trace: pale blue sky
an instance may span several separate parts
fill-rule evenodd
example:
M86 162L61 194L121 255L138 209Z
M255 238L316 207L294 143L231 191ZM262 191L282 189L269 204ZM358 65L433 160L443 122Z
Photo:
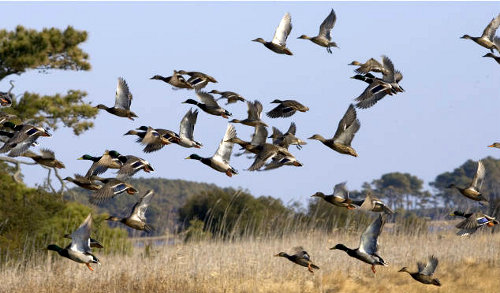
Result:
M91 104L113 104L117 77L124 76L134 96L131 109L140 117L134 122L101 111L95 122L95 128L78 137L67 129L59 129L51 139L39 139L40 147L52 148L67 167L61 174L85 173L90 163L75 159L86 153L97 155L108 149L115 149L124 154L138 155L150 161L157 171L144 177L177 178L245 188L255 195L272 195L285 200L304 200L317 191L329 192L334 184L347 180L349 189L359 188L361 184L393 171L409 172L429 182L442 172L451 170L468 159L476 160L490 155L498 158L500 150L487 148L490 143L500 140L499 114L500 100L500 65L489 58L481 58L488 51L469 40L459 39L464 33L479 36L490 20L500 12L500 3L449 3L407 2L349 3L345 2L289 3L115 3L5 3L0 3L3 28L12 29L19 24L32 28L72 26L89 32L89 38L82 47L89 53L92 70L88 72L52 72L48 74L30 73L4 79L0 84L0 90L7 90L9 79L16 79L16 94L25 90L48 94L74 89L86 90ZM241 174L230 178L195 161L183 159L192 152L207 157L214 153L226 129L227 120L200 112L194 138L205 145L201 150L187 149L172 145L152 154L144 154L134 138L121 136L128 130L143 125L178 130L180 120L190 106L181 101L195 97L194 92L183 90L173 91L169 85L148 79L155 74L170 75L173 69L207 72L220 82L205 88L236 91L248 99L262 101L265 112L271 109L272 99L298 99L311 110L285 119L264 118L265 122L286 131L292 120L298 124L297 136L305 139L316 133L331 137L347 107L365 89L365 83L348 78L354 75L352 66L347 66L352 60L365 61L371 57L379 58L383 54L388 55L404 76L401 84L407 92L385 98L372 108L358 111L361 127L352 144L359 154L357 158L339 154L327 148L317 141L310 141L301 151L290 149L304 165L300 168L286 167L268 172L245 172L252 162L244 157L232 158L231 163ZM250 40L260 37L270 40L285 11L291 13L293 28L287 44L295 56L278 55ZM334 49L332 54L308 41L296 39L302 34L316 35L320 24L333 7L338 20L331 34L341 49ZM33 185L47 172L40 167L22 167L26 182ZM246 104L240 103L226 107L236 118L246 117ZM249 139L252 127L236 125L239 138Z

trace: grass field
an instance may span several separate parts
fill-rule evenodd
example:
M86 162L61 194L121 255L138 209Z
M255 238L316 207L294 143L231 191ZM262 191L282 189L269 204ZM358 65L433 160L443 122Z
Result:
M41 257L31 262L28 268L22 269L14 264L3 268L0 274L0 292L290 292L369 292L438 292L499 292L500 284L500 234L479 233L469 238L460 238L450 231L419 236L396 236L384 231L380 238L380 254L389 264L388 268L377 266L377 274L373 274L368 265L352 258L342 251L327 249L338 243L343 243L350 247L358 246L359 235L342 233L301 233L278 239L249 239L230 242L215 241L159 246L154 247L147 252L144 248L135 248L133 255L127 256L99 255L102 265L91 272L83 265L59 257L54 253L48 253L51 257ZM425 261L430 254L436 255L440 262L435 274L443 285L438 287L418 283L405 273L397 273L401 267L406 266L416 271L416 260ZM302 245L320 269L313 274L283 258L273 257L276 253Z

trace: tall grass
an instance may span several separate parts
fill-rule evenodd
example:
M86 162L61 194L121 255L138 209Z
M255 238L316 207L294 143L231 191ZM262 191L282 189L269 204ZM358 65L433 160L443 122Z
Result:
M85 266L60 257L51 251L44 255L38 255L31 259L29 267L5 266L0 270L0 292L242 292L369 292L449 292L497 292L500 287L500 234L478 233L469 238L459 238L450 229L443 232L404 234L392 224L387 224L380 238L380 255L389 263L389 267L378 267L375 275L370 271L370 266L348 256L345 252L328 249L338 243L343 243L349 247L357 247L359 240L359 232L346 229L329 232L318 230L305 230L290 232L282 236L248 234L249 236L236 237L232 239L216 238L198 242L184 242L180 240L170 245L158 245L158 238L142 240L146 245L136 245L132 255L102 255L96 251L103 265L91 273ZM430 254L436 255L440 262L435 275L441 280L443 286L438 288L417 283L407 274L397 272L404 265L416 271L416 261L425 261ZM273 257L276 253L301 245L310 253L313 260L321 269L310 275L307 269L294 264L283 258Z

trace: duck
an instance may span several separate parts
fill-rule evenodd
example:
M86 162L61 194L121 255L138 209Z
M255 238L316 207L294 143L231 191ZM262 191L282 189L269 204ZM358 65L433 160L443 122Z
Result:
M102 104L99 104L93 108L102 109L109 113L119 117L124 117L129 119L133 121L137 116L134 112L130 111L130 108L133 97L125 80L121 76L118 80L117 88L115 95L115 105L112 107L108 107Z
M168 77L164 77L160 75L155 75L149 79L153 80L160 80L171 85L176 89L193 89L193 86L187 82L183 76L178 71L174 70L173 75Z
M276 53L280 54L293 55L293 54L286 46L286 41L292 29L291 18L290 14L286 13L281 20L279 25L276 30L273 38L271 42L266 42L263 38L258 38L251 41L262 43L266 48L267 48Z
M91 195L89 200L91 204L95 204L98 205L124 192L126 192L131 195L132 195L138 192L132 185L125 182L119 179L115 178L96 178L96 180L100 181L105 184L103 185Z
M30 158L38 164L41 165L51 168L55 168L60 169L65 168L65 165L61 162L55 158L55 155L53 151L48 149L41 149L39 155L33 152L29 151L29 150L25 152L22 156Z
M368 192L364 200L353 200L352 203L357 206L362 210L374 212L382 212L390 215L394 213L392 210L379 199L376 197L370 192Z
M47 249L52 251L56 251L60 256L67 258L76 262L85 264L89 270L93 271L94 269L89 265L94 263L100 265L99 259L94 255L92 253L90 246L90 234L91 230L92 220L91 214L89 214L82 224L70 235L72 240L68 246L64 248L57 246L59 245L52 244L48 245Z
M492 227L499 224L499 221L494 217L485 214L480 212L470 213L465 213L461 211L453 211L449 216L458 216L466 218L455 226L460 229L457 233L457 235L462 236L468 236L476 232L480 228L484 226Z
M212 90L208 93L215 94L217 94L221 96L216 101L220 100L221 99L227 99L226 105L238 102L239 101L245 102L247 100L239 94L236 93L231 91L225 91L221 92L217 90Z
M240 123L244 125L255 127L259 125L265 126L269 126L261 120L261 115L263 108L262 104L257 100L256 99L253 103L249 101L247 101L247 109L248 107L247 113L248 115L246 119L242 120L234 119L229 122L231 123Z
M217 80L211 76L207 74L200 72L193 72L195 71L188 72L183 70L179 70L178 73L180 74L189 75L190 77L187 81L187 82L190 86L196 90L199 90L205 87L206 87L209 82L216 83L217 83Z
M349 65L359 66L358 68L354 70L356 72L360 74L366 74L370 72L377 72L382 73L386 72L386 70L380 62L373 58L368 59L365 63L362 63L358 61L352 61Z
M277 103L278 105L270 111L266 113L267 116L271 118L276 118L283 117L281 118L289 117L296 113L298 111L302 112L306 112L310 109L297 101L295 100L280 100L276 99L271 102L272 103Z
M95 183L95 178L94 176L90 178L85 177L78 174L74 174L74 178L70 177L65 177L63 180L74 183L76 185L83 188L88 190L95 191L101 189L102 185Z
M146 223L146 219L145 215L148 207L154 194L153 190L148 190L133 207L131 213L128 217L120 218L115 216L111 216L105 220L116 222L120 222L131 228L149 233L153 231L153 227Z
M317 140L321 142L326 146L339 153L344 154L350 155L356 157L358 156L357 152L351 147L351 143L353 139L355 134L360 128L360 124L354 107L352 103L348 108L342 119L339 122L336 132L332 139L326 139L322 136L318 134L315 134L308 139Z
M491 147L500 148L500 143L498 142L494 142L494 143L488 146L489 147Z
M189 99L183 102L184 103L195 105L199 107L200 109L209 114L217 116L220 116L227 119L230 116L232 116L232 114L226 110L219 106L212 95L206 92L201 91L197 91L196 93L198 98L200 99L201 103L196 101L192 99Z
M265 168L258 170L261 171L266 171L278 168L285 166L289 166L302 167L303 165L302 163L297 160L294 156L287 156L280 154L278 154L273 157L272 158L271 162L270 162L263 167Z
M345 251L348 255L371 265L371 269L374 274L376 273L375 265L387 266L387 264L378 254L378 238L381 232L386 221L386 216L381 214L366 228L366 230L362 233L360 241L359 247L355 249L351 249L347 247L343 244L337 244L329 250L341 250Z
M123 156L122 165L119 169L117 179L122 179L131 177L141 170L147 173L153 172L154 169L149 162L141 158L131 155Z
M41 127L29 124L23 124L17 125L11 122L4 122L3 126L13 129L14 133L11 135L0 149L0 153L8 153L8 157L15 157L20 156L26 152L36 141L40 137L52 137L48 130Z
M101 174L105 172L110 168L113 169L119 169L122 167L124 158L120 153L115 150L105 150L104 154L99 157L95 157L88 154L82 156L77 160L88 160L93 162L93 163L87 172L85 177L89 178L92 176Z
M448 186L448 188L455 188L464 196L475 201L479 201L482 205L488 205L489 200L485 195L480 192L480 188L484 180L485 173L485 169L482 161L478 161L478 165L477 168L476 173L472 181L469 185L465 187L461 187L457 186L453 183Z
M231 141L240 145L241 146L241 150L245 150L243 152L236 154L235 155L235 156L239 156L252 153L255 154L258 152L257 147L266 143L268 132L265 126L259 125L254 128L254 132L251 137L251 141L249 143L242 140L238 138L235 138L231 139Z
M317 192L310 197L317 197L321 198L327 202L336 206L346 208L350 210L356 209L356 205L355 207L352 203L352 201L349 197L349 193L346 187L346 182L341 182L343 183L336 184L334 187L333 194L329 195L325 195L325 194L321 192Z
M495 34L497 30L500 25L500 12L496 17L491 20L491 21L484 30L481 36L479 37L473 37L467 34L464 35L460 38L465 39L469 39L475 42L481 46L488 49L493 53L495 48L500 53L500 49L497 44L494 43Z
M292 121L287 131L283 134L280 130L275 127L271 128L274 129L272 135L268 138L272 138L273 142L273 144L279 145L283 147L288 148L289 145L296 145L297 149L301 149L303 145L305 145L308 143L295 136L296 132L296 124Z
M229 163L234 143L230 142L232 138L236 137L236 130L232 124L228 124L225 134L216 152L212 157L204 158L196 154L192 154L184 159L190 159L197 160L217 171L224 173L229 177L231 177L236 174L238 174L237 170L232 167Z
M149 153L154 152L160 150L166 145L172 144L169 135L171 131L169 131L162 129L155 129L149 126L142 126L137 129L143 132L139 132L135 130L130 130L123 135L137 135L138 137L137 142L145 146L142 152Z
M302 35L297 38L300 39L306 39L320 46L325 47L328 53L332 54L331 47L338 47L336 43L331 41L331 31L335 24L336 20L336 15L333 8L330 13L324 20L320 26L319 32L318 36L310 37L306 35Z
M313 269L320 269L319 267L312 262L309 255L301 246L293 248L293 252L294 251L292 255L290 255L285 252L281 252L273 256L278 257L282 257L286 258L292 262L297 264L301 266L307 267L309 272L314 273Z
M418 272L410 272L406 266L399 270L399 272L406 272L415 280L419 282L424 284L428 284L437 286L441 286L441 282L437 278L433 278L433 275L437 267L438 263L438 259L433 255L429 256L426 266L425 264L417 261Z

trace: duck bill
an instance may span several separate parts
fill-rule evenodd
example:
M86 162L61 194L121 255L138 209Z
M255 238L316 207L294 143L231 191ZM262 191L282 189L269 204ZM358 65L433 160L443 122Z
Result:
M492 145L487 146L489 147L494 147L493 143Z

